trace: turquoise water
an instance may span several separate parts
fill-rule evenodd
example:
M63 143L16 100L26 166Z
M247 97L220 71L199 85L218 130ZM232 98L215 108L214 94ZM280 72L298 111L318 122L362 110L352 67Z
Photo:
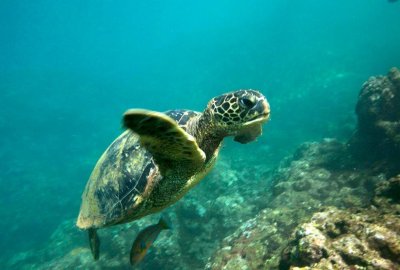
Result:
M16 254L45 247L51 234L62 222L76 218L79 210L81 194L95 162L107 146L121 131L121 115L128 108L146 108L159 111L180 108L202 111L211 97L240 88L259 89L267 96L272 108L271 120L258 142L244 146L228 141L223 151L224 158L234 162L238 154L248 158L242 165L249 169L257 159L264 166L272 168L300 142L328 137L349 138L355 124L354 107L361 84L371 75L386 73L389 68L400 64L400 4L382 0L326 1L315 0L301 1L177 1L5 1L0 2L0 154L1 160L0 169L0 263L5 263Z

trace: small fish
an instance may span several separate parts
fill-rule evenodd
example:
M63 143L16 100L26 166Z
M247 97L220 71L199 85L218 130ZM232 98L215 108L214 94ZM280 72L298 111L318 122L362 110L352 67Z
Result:
M151 225L140 231L138 235L133 243L130 254L130 261L131 265L136 265L143 259L151 245L152 245L158 236L161 231L165 229L170 229L170 227L165 220L161 217L158 223Z

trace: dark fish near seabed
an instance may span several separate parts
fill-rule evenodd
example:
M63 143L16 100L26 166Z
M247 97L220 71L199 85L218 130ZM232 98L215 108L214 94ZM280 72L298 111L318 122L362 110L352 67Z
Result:
M158 236L161 231L165 229L170 229L170 227L165 220L161 217L157 224L151 225L140 231L133 244L131 249L130 256L130 261L131 265L136 265L143 259L151 245L152 245Z

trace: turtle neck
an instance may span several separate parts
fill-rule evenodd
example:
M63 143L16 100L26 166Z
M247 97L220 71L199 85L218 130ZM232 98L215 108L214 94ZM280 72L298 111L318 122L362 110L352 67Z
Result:
M187 129L188 133L195 137L197 143L199 147L206 155L206 162L208 162L214 154L215 152L220 146L225 136L223 132L218 130L216 126L213 124L212 117L206 109L202 114L191 119Z

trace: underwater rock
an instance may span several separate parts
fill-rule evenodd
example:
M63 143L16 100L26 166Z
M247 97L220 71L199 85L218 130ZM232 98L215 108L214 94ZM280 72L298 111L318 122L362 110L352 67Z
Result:
M400 215L400 175L396 175L398 176L392 178L387 181L381 182L378 184L375 190L375 196L372 201L373 205L384 211L388 209Z
M376 209L352 210L340 210L334 207L329 207L325 211L316 213L312 217L310 222L300 225L292 235L290 242L283 252L279 265L279 270L296 269L383 269L388 270L399 269L400 265L400 217L395 214L384 214L380 211Z
M342 208L359 207L369 207L375 194L374 187L387 182L385 174L367 168L361 167L353 160L347 145L334 139L324 139L321 143L314 142L302 144L293 155L283 160L272 176L273 182L272 190L273 195L265 208L256 217L245 222L231 235L225 238L220 245L220 249L210 257L205 269L209 270L226 269L278 269L282 250L288 245L290 236L296 226L310 219L313 214L325 207L334 206ZM307 245L301 247L297 254L302 264L306 265L323 260L326 256L325 244L329 239L324 232L309 224L298 230L297 237L304 235L308 237ZM341 234L339 228L331 228L329 235ZM353 236L349 236L345 243L351 240Z
M221 247L213 257L209 261L205 267L206 270L212 270L229 269L233 270L240 269L273 269L278 264L281 247L286 243L291 231L296 225L298 220L302 220L306 215L303 210L284 208L278 209L263 209L256 217L245 222L231 235L225 238L221 243Z
M363 85L361 90L356 108L356 113L358 117L358 126L354 135L349 142L352 151L355 156L363 160L366 160L371 162L380 161L380 164L374 165L381 167L388 167L389 170L398 171L400 165L394 161L399 160L400 156L400 71L396 68L392 68L386 76L374 76L369 78Z
M384 174L372 171L367 168L361 169L351 158L351 154L346 145L333 139L326 139L319 143L314 142L302 144L294 154L282 162L272 177L275 184L272 188L274 196L273 200L268 204L268 207L278 208L284 205L296 208L303 207L311 211L315 211L323 205L332 205L340 207L360 207L369 205L373 195L373 191L375 184L386 179Z

